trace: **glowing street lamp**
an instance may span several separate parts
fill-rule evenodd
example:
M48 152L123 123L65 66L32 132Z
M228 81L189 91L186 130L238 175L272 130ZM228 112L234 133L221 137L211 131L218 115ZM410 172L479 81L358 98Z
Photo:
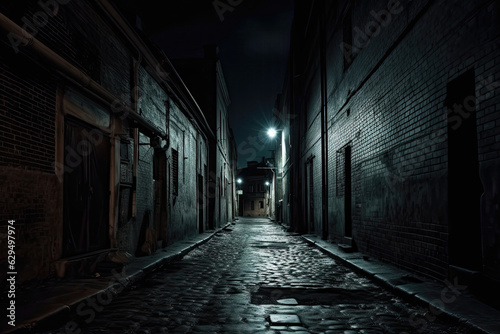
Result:
M240 178L239 177L236 181L238 185L239 186L237 190L238 214L239 216L243 215L243 208L240 199L240 195L244 194L243 193L243 190L241 189L241 185L243 182L244 181Z
M267 133L270 138L274 138L277 134L277 130L273 128L269 128L271 129L268 129Z

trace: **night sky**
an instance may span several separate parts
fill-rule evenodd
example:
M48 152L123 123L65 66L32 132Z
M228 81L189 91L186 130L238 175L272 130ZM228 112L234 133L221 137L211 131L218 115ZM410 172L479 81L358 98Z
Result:
M245 167L248 160L260 160L263 156L270 157L275 142L268 139L266 131L272 124L272 116L276 95L281 92L289 49L289 37L293 12L293 0L221 0L217 1L207 0L187 0L169 1L161 9L152 0L131 1L128 6L135 6L134 11L141 16L144 30L164 51L170 59L180 58L203 57L203 44L217 44L222 65L231 100L231 104L229 108L230 124L233 129L238 149L238 168ZM218 12L213 5L218 4Z

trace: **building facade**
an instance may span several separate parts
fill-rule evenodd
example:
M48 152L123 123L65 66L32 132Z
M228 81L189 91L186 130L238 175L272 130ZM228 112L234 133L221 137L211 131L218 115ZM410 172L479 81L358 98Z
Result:
M173 63L207 117L208 124L215 135L215 139L209 141L209 151L210 157L207 172L209 176L208 203L209 212L208 221L208 227L213 229L236 218L235 205L235 162L237 161L234 136L229 125L229 117L228 108L230 104L230 100L224 76L221 62L218 55L218 47L214 45L204 45L204 58L172 59Z
M151 254L157 249L221 224L228 217L218 216L214 222L208 207L214 177L207 172L212 159L211 144L216 141L216 135L201 109L166 56L134 27L124 20L114 5L106 0L89 2L80 0L49 2L27 0L1 4L0 83L0 220L3 227L12 221L16 230L16 259L19 282L48 278L87 275L94 269L90 265L103 254L116 250L139 256ZM0 262L7 263L7 242L2 241Z
M246 168L239 169L237 173L237 177L240 181L237 189L242 191L242 193L239 197L240 212L243 217L272 217L273 197L273 178L269 161L270 160L263 157L261 161L248 161Z
M347 250L354 249L420 274L439 279L459 277L476 290L498 291L500 276L500 224L498 199L500 160L499 59L499 1L335 1L295 2L288 70L275 112L277 127L281 127L281 161L278 166L282 184L283 217L296 231L316 234L339 244Z

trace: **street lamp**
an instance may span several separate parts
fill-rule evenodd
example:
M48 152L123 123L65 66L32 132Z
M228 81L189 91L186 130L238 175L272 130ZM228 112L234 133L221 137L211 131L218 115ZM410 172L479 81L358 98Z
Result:
M268 212L268 218L269 216L272 220L272 211L271 202L272 204L270 181L266 180L265 183L266 189L266 193L265 197L267 197L266 202L267 202L266 204Z
M276 198L277 194L276 192L278 184L275 171L276 169L279 174L280 170L281 159L276 160L276 151L278 148L278 140L277 136L279 131L282 138L283 134L284 128L278 129L272 127L267 130L268 137L275 140L275 150L272 157L273 161L273 167L267 167L272 171L273 175L273 191L271 195L271 188L270 191L270 195L272 204L271 213L271 217L275 218L274 216L276 208ZM270 183L268 184L265 185L270 185ZM281 142L280 145L281 148Z
M243 214L243 209L240 200L240 196L243 192L241 189L241 185L243 182L244 181L240 178L239 177L236 181L238 185L237 193L238 209L238 215L242 216Z
M277 134L277 130L273 128L269 128L271 129L268 129L267 133L270 138L274 138Z

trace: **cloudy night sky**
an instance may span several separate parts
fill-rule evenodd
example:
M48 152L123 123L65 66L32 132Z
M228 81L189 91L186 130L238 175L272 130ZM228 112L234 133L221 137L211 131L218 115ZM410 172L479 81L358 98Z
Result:
M266 131L272 124L272 112L277 94L281 92L289 49L289 36L293 14L293 0L279 0L275 1L263 0L220 1L219 12L214 6L218 2L194 0L170 1L160 9L151 0L129 1L130 8L141 16L144 30L164 51L170 59L180 58L203 57L203 44L217 44L222 65L231 100L229 110L231 123L238 147L238 167L244 167L247 160L259 160L263 156L269 157L275 144L267 138ZM229 3L238 4L229 8Z

